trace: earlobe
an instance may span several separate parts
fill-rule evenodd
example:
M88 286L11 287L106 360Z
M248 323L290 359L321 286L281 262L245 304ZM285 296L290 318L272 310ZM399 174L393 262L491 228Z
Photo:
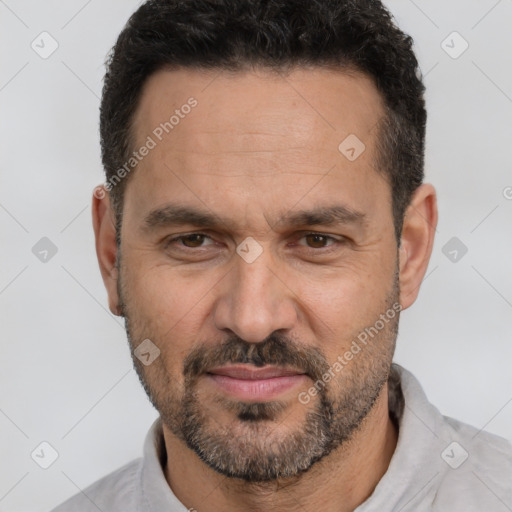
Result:
M400 286L400 302L404 310L415 302L420 286L426 272L432 251L438 216L435 188L429 184L422 184L415 192L405 214L402 232L401 245L399 252Z
M103 186L96 188L93 195L92 204L92 216L95 238L96 252L101 274L107 291L110 311L116 315L120 315L119 305L119 300L117 288L118 270L116 266L117 253L118 249L116 241L115 218L111 205L110 196Z

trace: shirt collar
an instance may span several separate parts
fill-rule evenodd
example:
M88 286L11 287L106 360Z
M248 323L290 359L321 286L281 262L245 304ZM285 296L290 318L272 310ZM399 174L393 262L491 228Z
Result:
M355 512L369 512L382 509L384 503L387 510L406 511L411 503L423 495L444 469L440 454L445 443L441 436L443 428L443 418L439 411L429 402L418 380L408 371L399 365L393 363L389 381L389 393L390 416L398 419L398 438L396 447L387 470L368 499L356 508Z
M165 478L164 469L167 457L165 450L165 446L162 427L161 418L157 418L152 425L146 437L144 444L144 451L140 477L141 486L138 498L139 504L139 510L144 510L148 512L160 512L164 510L171 512L179 512L187 510L174 494L170 488Z

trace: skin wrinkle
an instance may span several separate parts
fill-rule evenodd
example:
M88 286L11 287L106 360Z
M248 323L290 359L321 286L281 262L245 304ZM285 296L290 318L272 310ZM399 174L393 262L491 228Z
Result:
M116 279L106 278L110 303L124 315L131 350L147 338L160 349L160 356L146 367L131 352L140 381L162 418L169 465L164 469L167 481L181 502L202 512L246 510L299 510L350 511L368 497L385 471L395 447L397 433L387 411L387 380L398 328L398 313L306 405L298 402L298 393L307 391L349 348L352 341L413 290L425 267L409 270L403 255L418 260L425 232L414 226L419 213L430 217L420 197L407 220L403 251L399 251L395 240L389 184L373 170L374 135L365 139L366 151L353 163L339 153L340 134L365 133L382 116L382 100L369 79L323 70L292 73L287 80L335 122L335 133L308 104L289 97L289 85L259 73L238 75L237 80L221 75L200 95L205 74L190 69L154 73L146 83L134 124L140 138L159 122L161 115L186 97L195 96L199 104L168 138L163 140L138 166L126 189L120 248L115 252L115 232L104 227L104 257L117 262ZM238 361L255 365L276 364L305 371L308 381L270 401L241 401L220 391L207 376L214 366ZM166 204L179 204L214 215L220 223L211 230L192 223L141 231L145 218ZM283 226L282 219L299 211L343 204L364 214L359 223L305 226ZM246 147L261 148L261 128L269 118L274 121L269 131L284 134L274 138L273 174L269 177L266 163ZM344 237L348 241L318 250L298 243L301 231ZM216 243L194 248L162 245L165 239L192 232L205 233ZM248 236L255 238L264 251L253 263L246 263L234 250ZM320 179L311 170L311 163L326 170ZM285 148L301 147L291 160ZM414 293L402 306L407 307L416 298Z

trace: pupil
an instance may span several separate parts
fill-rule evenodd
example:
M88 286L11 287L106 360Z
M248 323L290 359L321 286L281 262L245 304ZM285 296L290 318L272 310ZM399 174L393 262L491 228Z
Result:
M197 234L193 234L184 239L185 245L190 246L196 247L200 245L203 239L203 235Z
M309 235L310 239L310 241L312 241L311 245L316 246L314 247L323 246L325 241L323 236L321 235Z

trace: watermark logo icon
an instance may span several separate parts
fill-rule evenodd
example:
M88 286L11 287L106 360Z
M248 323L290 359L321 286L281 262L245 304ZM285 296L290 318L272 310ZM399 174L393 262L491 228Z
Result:
M57 246L47 237L42 237L32 248L32 252L42 263L46 263L55 256L58 250Z
M350 162L354 161L365 151L366 147L364 143L354 134L350 134L339 144L338 149Z
M445 448L441 454L441 458L453 469L457 469L466 461L469 456L468 452L461 446L458 442L454 441Z
M443 254L453 263L458 263L465 255L468 251L467 247L460 239L456 237L452 237L442 248Z
M261 255L263 251L263 247L252 237L246 237L237 247L236 252L248 263L252 263Z
M45 31L42 31L31 43L31 48L43 59L47 59L58 49L59 45L56 39L52 35Z
M32 451L31 456L35 463L39 465L43 469L47 469L58 459L59 455L57 451L49 442L43 441Z
M160 349L149 339L145 339L134 351L135 356L146 366L149 366L156 359L160 356Z
M457 59L469 48L469 43L465 40L461 34L456 31L452 31L441 43L441 48L453 59Z

